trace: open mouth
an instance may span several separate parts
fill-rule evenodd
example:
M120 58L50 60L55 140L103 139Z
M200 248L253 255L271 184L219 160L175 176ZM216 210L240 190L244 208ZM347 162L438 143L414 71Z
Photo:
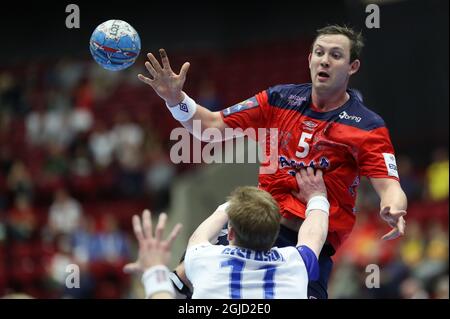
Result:
M329 74L323 71L322 71L318 73L318 76L324 78L329 78L330 76Z

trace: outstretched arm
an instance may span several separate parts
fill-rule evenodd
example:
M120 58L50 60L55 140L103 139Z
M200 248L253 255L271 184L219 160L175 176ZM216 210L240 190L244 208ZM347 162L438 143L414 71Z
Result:
M387 178L369 178L375 190L381 199L380 204L380 217L391 226L393 229L382 237L383 240L387 240L394 239L400 236L403 236L405 231L406 223L403 216L406 215L407 203L407 198L401 187L399 182L393 179Z
M138 77L141 81L151 86L154 90L166 103L169 109L176 119L198 139L201 140L202 131L208 128L214 128L218 129L223 133L227 126L223 120L219 112L212 112L206 108L198 104L190 98L182 91L190 64L187 62L182 65L179 75L172 71L168 57L164 49L159 50L162 63L162 68L158 61L152 53L147 54L149 61L144 63L150 75L150 78L139 73ZM194 120L200 121L201 127L200 131L194 131Z
M318 258L327 237L328 231L329 207L326 188L321 170L314 171L310 166L306 169L302 169L296 174L296 178L299 188L299 193L295 194L302 202L307 203L307 208L305 214L305 219L299 230L297 246L301 246L304 245L310 248Z
M199 225L190 238L188 244L188 248L191 246L202 243L207 242L213 243L217 238L224 225L228 222L228 215L226 211L227 203L226 203L219 206L214 213Z

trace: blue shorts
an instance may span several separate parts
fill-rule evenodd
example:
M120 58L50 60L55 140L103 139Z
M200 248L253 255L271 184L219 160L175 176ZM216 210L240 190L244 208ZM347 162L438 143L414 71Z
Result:
M329 243L326 242L319 256L320 275L318 281L309 281L308 286L308 297L311 299L328 299L328 295L327 290L329 278L332 270L333 264L331 257L335 252L333 248ZM280 248L290 246L297 246L298 232L292 230L280 224L280 231L274 245L275 246ZM223 245L228 245L227 235L219 236L216 244Z

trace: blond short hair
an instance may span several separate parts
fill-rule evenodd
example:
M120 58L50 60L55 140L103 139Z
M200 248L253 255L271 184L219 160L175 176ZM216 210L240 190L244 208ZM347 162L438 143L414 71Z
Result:
M235 230L236 236L236 245L246 248L262 251L267 251L271 249L279 233L280 221L281 218L278 204L268 192L251 186L239 187L233 191L229 199L229 205L227 209L230 226Z

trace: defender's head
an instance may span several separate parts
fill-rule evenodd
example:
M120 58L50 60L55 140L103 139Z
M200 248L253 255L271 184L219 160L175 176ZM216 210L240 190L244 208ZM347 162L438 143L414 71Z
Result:
M229 216L228 239L231 244L245 248L262 251L267 251L271 249L278 235L281 216L280 216L278 204L268 192L259 189L255 187L246 186L237 188L229 198L229 205L226 210Z

